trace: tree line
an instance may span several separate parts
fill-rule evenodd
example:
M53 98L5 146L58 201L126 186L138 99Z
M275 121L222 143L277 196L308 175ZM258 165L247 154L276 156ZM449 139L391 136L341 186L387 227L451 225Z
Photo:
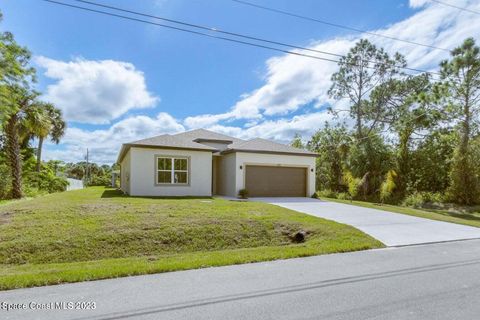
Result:
M319 130L303 145L301 136L296 135L291 145L307 148L318 153L316 174L317 186L321 195L395 203L413 201L433 201L452 202L464 205L480 204L480 136L478 131L480 106L480 49L473 38L469 38L451 52L450 57L440 63L438 72L426 72L414 75L407 74L403 71L407 66L405 57L398 53L391 55L366 40L360 40L338 63L338 70L331 76L332 84L327 94L337 101L346 100L350 106L345 110L331 107L330 111L336 119Z

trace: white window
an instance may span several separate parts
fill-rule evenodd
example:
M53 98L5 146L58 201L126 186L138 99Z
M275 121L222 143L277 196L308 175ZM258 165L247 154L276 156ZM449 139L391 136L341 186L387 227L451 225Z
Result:
M188 184L188 158L184 157L168 157L160 156L156 158L157 164L156 180L157 184Z

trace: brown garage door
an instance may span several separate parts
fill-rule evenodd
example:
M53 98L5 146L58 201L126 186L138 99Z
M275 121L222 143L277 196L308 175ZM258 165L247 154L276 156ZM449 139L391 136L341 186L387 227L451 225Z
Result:
M306 168L288 167L256 166L248 165L246 168L246 179L245 184L250 196L255 197L265 197L269 196L274 197L286 196L293 197L306 197Z

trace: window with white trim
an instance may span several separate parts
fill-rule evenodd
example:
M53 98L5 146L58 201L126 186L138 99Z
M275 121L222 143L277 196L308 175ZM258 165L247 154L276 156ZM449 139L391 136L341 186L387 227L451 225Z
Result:
M157 184L188 184L188 158L184 157L168 157L160 156L156 158L157 164L156 180Z

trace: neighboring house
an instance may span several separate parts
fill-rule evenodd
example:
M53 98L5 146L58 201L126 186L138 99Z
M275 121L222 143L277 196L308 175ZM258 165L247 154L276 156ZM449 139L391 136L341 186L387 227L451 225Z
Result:
M166 134L129 143L123 144L117 161L121 166L121 191L134 196L209 196L214 195L237 196L240 189L247 189L251 197L260 196L311 196L315 190L315 159L318 154L259 138L247 141L202 129L171 135Z

